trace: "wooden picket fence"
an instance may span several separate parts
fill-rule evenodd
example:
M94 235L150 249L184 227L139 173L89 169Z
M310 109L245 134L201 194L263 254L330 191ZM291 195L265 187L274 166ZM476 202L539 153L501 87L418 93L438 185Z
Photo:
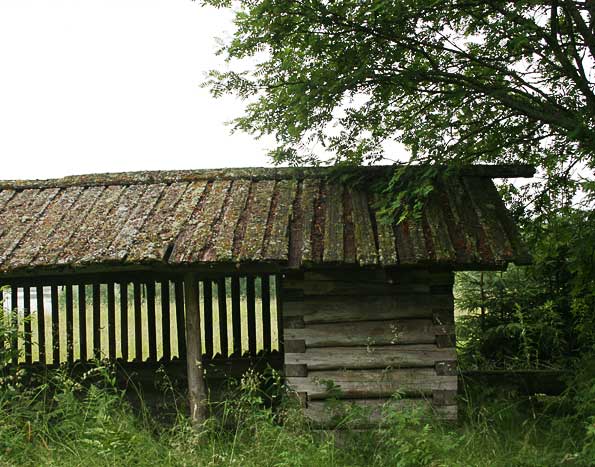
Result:
M181 276L128 275L109 275L90 277L86 280L61 278L34 282L21 281L5 285L0 293L4 323L20 331L8 342L0 342L2 346L19 349L19 356L13 362L57 364L61 362L87 361L93 358L105 358L127 362L164 362L185 358L184 288ZM202 328L203 356L207 359L228 359L269 353L279 349L278 288L278 276L263 274L259 275L206 278L199 280L199 287Z

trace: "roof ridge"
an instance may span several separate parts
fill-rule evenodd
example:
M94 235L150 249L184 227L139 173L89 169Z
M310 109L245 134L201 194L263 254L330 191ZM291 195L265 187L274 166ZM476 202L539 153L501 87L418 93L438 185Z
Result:
M181 170L164 170L106 173L67 176L61 178L34 180L0 180L0 190L10 189L15 190L29 189L62 188L81 186L85 187L115 185L164 184L179 183L206 180L210 181L243 179L258 180L302 179L307 178L322 178L329 175L337 166L325 166L321 167L258 167ZM506 165L476 165L462 166L458 168L462 175L495 178L522 177L531 177L536 172L532 166L515 164ZM394 168L394 165L380 165L378 166L365 166L352 168L373 174L386 172ZM420 166L411 165L412 168Z

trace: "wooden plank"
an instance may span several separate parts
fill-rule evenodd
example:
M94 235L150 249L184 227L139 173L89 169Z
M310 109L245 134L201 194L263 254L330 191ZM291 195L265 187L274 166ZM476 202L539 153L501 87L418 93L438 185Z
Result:
M221 356L225 357L229 355L228 344L227 321L227 312L226 289L225 278L221 277L217 282L218 302L219 320L220 342L221 352Z
M79 250L79 255L74 263L82 265L110 260L110 245L115 240L122 230L135 210L148 186L136 185L132 185L125 188L121 193L117 201L111 207L108 212L107 216L103 218L100 228L96 229L92 237L89 238L87 244L83 250Z
M216 233L214 227L222 214L225 202L232 182L228 180L216 180L212 185L210 190L204 199L200 207L200 213L192 216L175 243L170 259L174 263L193 263L202 260L202 256L209 245L209 241Z
M412 319L404 320L367 321L320 324L310 324L302 329L285 329L284 334L285 339L304 339L308 348L317 347L367 346L401 344L432 344L436 342L436 334L445 332L446 325L440 326L433 324L432 319ZM454 326L449 326L450 330L454 332Z
M0 215L4 210L9 201L14 197L17 192L17 191L10 189L4 189L0 190Z
M60 361L60 350L59 327L59 303L58 286L51 286L50 290L51 298L51 305L52 309L51 313L52 317L52 363L57 365Z
M248 217L248 221L245 232L240 251L239 260L246 260L255 261L261 259L264 242L265 233L275 186L276 182L271 180L265 180L254 183L254 199L251 207L251 211L247 213Z
M442 297L432 297L426 294L408 294L393 296L376 296L330 297L319 297L300 302L293 302L285 301L283 307L283 317L302 316L305 323L325 323L361 321L386 320L408 318L426 318L431 319L433 315L433 309L440 301ZM452 298L447 301L451 302Z
M8 229L0 235L0 264L6 263L18 246L28 234L46 210L49 205L58 194L61 189L49 189L44 191L34 190L26 190L22 193L24 198L17 206L13 206L13 200L17 199L16 195L9 203L10 207L11 222Z
M300 254L302 263L308 263L313 261L312 236L314 217L315 204L320 190L320 180L316 179L305 179L303 183L302 195L300 204L303 211L302 246Z
M62 218L79 196L83 189L80 187L73 187L62 191L48 203L47 208L40 214L35 222L35 228L30 230L29 232L15 248L9 259L3 264L4 268L9 269L24 267L30 264L48 241L53 235L55 227L61 223Z
M146 299L147 303L147 318L148 338L149 360L153 361L157 361L157 350L156 327L155 293L155 283L151 281L146 284L146 289L147 295Z
M126 262L153 261L163 261L166 257L171 244L176 238L199 202L206 186L206 181L191 183L174 183L167 187L158 203L145 222L142 229L138 232L137 239L132 246L126 258Z
M74 204L70 208L62 218L60 223L54 227L53 233L42 246L32 263L31 266L49 266L57 264L59 259L65 250L76 241L76 235L79 230L83 230L88 224L88 215L105 189L106 188L102 186L85 188Z
M83 284L78 284L78 302L79 324L79 337L80 361L86 361L88 356L87 333L87 324L86 301L86 286ZM43 298L42 301L43 304Z
M12 356L12 364L16 366L18 363L19 352L18 343L18 332L19 328L18 319L18 288L12 285L11 290L11 302L10 319L11 339L10 348Z
M431 236L435 259L438 263L452 263L456 261L456 253L451 239L446 220L438 199L438 194L434 192L427 201L424 207L424 213Z
M92 245L97 245L97 241L101 238L101 230L105 228L105 222L114 206L118 205L119 199L125 188L121 186L108 186L100 194L93 204L86 217L78 224L74 223L76 227L75 231L67 243L63 244L62 249L59 256L51 258L53 264L61 265L78 263L87 254L94 249Z
M117 235L111 242L108 248L103 255L104 261L122 261L128 256L132 246L163 193L165 189L166 185L162 184L153 184L148 186L138 201L137 205L131 210L128 217L123 219L123 221L117 229Z
M384 370L350 370L328 371L310 371L307 377L286 377L286 384L293 390L299 392L307 392L309 399L313 400L330 398L328 397L351 399L384 397L388 398L399 392L405 395L432 396L434 390L457 390L457 376L437 376L433 368Z
M323 261L329 263L335 263L342 262L344 258L344 242L343 229L344 225L343 216L343 205L342 201L343 193L343 185L330 184L327 186L326 209L324 236Z
M176 310L177 343L178 357L180 358L184 358L186 354L185 322L184 305L184 293L183 282L177 279L174 283Z
M74 301L73 298L73 289L71 285L67 285L65 288L65 300L66 342L66 346L67 360L70 364L74 362L74 349L73 314Z
M352 208L352 216L354 225L354 229L356 248L356 259L361 266L372 265L378 263L378 257L376 249L376 241L371 221L369 205L365 192L358 190L351 190Z
M484 179L472 177L464 177L462 180L472 204L486 238L488 241L493 254L495 263L502 264L509 260L512 256L512 246L498 217L495 206L490 198L488 193L489 185L493 183L490 179Z
M274 212L271 212L272 219L269 219L269 233L263 255L261 259L276 261L287 261L289 257L289 221L293 213L293 205L296 194L297 184L297 180L280 180L277 184L276 190L278 195L275 205Z
M205 260L211 260L212 257L215 261L231 261L233 257L234 236L236 231L237 226L246 206L251 181L247 180L234 180L229 195L229 200L226 204L222 217L221 225L225 228L220 228L218 233L213 240L213 251L205 255Z
M108 358L113 360L116 356L116 351L115 312L115 283L111 281L107 283L107 319L108 341Z
M3 285L0 284L0 322L4 327L5 323L5 319L4 300L4 292L2 289ZM3 349L5 348L4 335L4 334L0 332L0 348ZM3 192L0 192L1 196ZM8 199L10 198L6 198L6 200Z
M400 345L369 347L354 347L350 348L340 347L308 348L305 353L285 353L285 360L287 364L306 364L309 370L358 369L408 368L415 367L429 367L434 366L436 361L457 359L455 349L440 349L436 345L424 344L416 344L414 345Z
M243 352L242 345L241 315L240 280L238 276L233 276L231 279L231 291L232 313L233 344L233 351L232 355L241 356Z
M94 358L98 359L102 357L101 352L101 332L100 334L101 326L101 287L99 283L93 283L92 286L92 297L93 329L93 354Z
M208 358L212 358L214 353L213 326L214 326L213 317L213 305L212 282L211 280L206 280L202 282L203 292L203 307L204 323L205 345L205 354Z
M272 340L271 317L271 311L270 276L268 275L261 275L261 293L262 315L263 343L263 348L266 353L272 350Z
M135 322L134 325L135 351L135 361L139 362L143 362L143 344L142 321L142 306L141 283L136 280L133 284L134 317Z
M23 327L24 333L24 355L26 363L32 363L32 337L31 314L31 301L30 288L26 286L23 290L23 297L24 319ZM2 306L2 302L0 302L0 306Z
M256 305L255 282L255 276L248 276L246 279L246 290L247 312L248 347L249 352L251 356L255 356L257 352L256 317Z
M169 281L161 281L160 284L161 308L161 325L162 337L163 353L162 360L168 362L171 358L171 348L170 325L171 318L170 315L170 291L169 287L170 285Z
M308 406L303 413L315 423L327 427L340 425L345 428L377 426L383 424L383 412L398 411L417 409L437 417L443 420L449 420L453 421L457 419L457 406L433 407L430 399L362 399L358 400L345 401L339 404L330 405L323 401L313 401L308 403Z
M415 292L420 293L430 293L430 285L427 283L412 284L386 283L362 283L350 280L346 278L342 281L312 281L308 280L296 281L289 279L284 280L283 285L284 290L290 291L292 289L302 292L303 296L351 296L355 295L359 296L364 295L397 295ZM285 298L289 300L291 295L287 294Z
M128 336L129 325L128 324L128 313L129 309L128 302L128 282L123 281L119 283L120 293L120 342L122 358L124 361L128 361L131 356L129 351Z
M190 417L193 424L197 426L205 420L207 415L207 405L206 389L204 378L202 359L201 329L199 303L199 296L198 277L193 274L187 274L184 279L184 291L186 315L186 328L187 350L186 358L187 366L188 393L190 409Z

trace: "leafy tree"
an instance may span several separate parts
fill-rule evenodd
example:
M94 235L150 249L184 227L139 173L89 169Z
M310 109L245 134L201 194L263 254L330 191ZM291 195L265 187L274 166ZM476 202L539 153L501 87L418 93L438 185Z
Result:
M575 167L595 169L595 69L595 3L591 1L547 0L336 0L203 0L208 5L236 7L236 31L232 40L219 50L231 64L227 71L212 71L207 84L215 96L232 93L248 101L247 111L234 121L234 128L258 135L275 135L274 161L294 164L319 163L327 154L333 162L347 161L358 164L378 161L385 157L382 144L395 139L411 150L413 161L456 164L522 162L538 165L545 174L549 188L567 184Z

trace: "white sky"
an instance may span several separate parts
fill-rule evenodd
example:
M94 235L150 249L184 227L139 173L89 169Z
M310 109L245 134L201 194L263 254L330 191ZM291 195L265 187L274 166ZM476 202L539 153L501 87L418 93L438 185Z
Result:
M200 85L206 71L221 65L221 59L215 56L215 37L229 37L233 31L232 15L230 11L201 7L198 1L182 0L0 0L0 179L25 178L48 178L74 174L137 170L182 169L270 165L265 154L268 144L241 133L231 135L225 122L242 113L242 103L232 98L215 100Z

